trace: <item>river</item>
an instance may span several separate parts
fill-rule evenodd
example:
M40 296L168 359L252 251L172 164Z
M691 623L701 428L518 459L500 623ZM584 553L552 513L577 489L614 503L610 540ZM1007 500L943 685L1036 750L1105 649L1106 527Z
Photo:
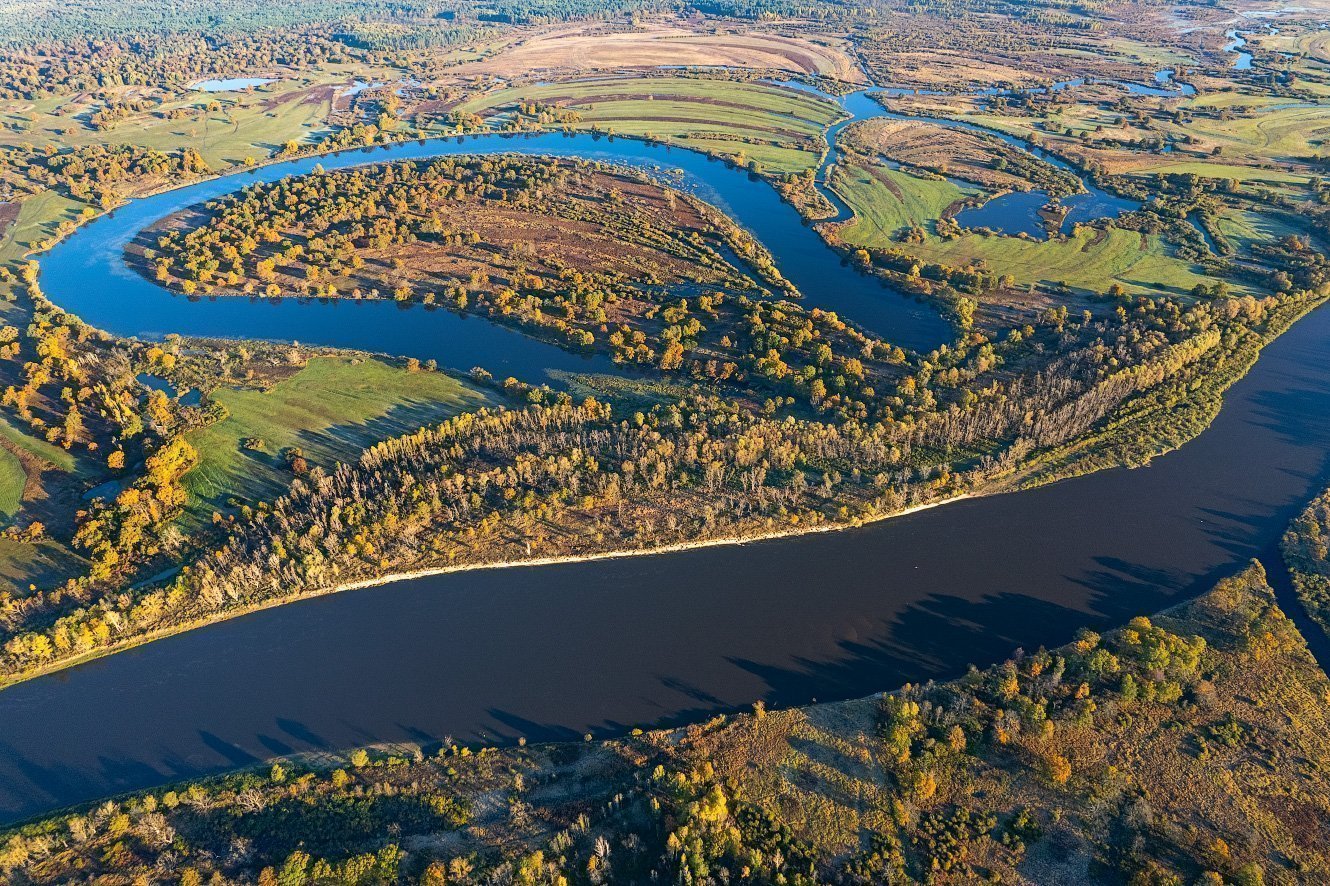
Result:
M1108 471L1022 493L972 499L857 529L742 545L548 567L495 569L417 579L300 602L222 622L0 691L0 820L14 820L67 804L222 770L286 753L390 741L556 739L692 720L764 699L773 706L857 696L999 660L1014 648L1066 642L1081 625L1108 626L1204 589L1254 556L1272 560L1280 532L1326 478L1330 437L1330 312L1319 310L1271 345L1251 374L1234 387L1218 420L1201 437L1144 469ZM404 317L391 305L213 300L190 304L122 268L119 250L134 231L175 207L234 188L235 179L210 182L136 203L79 231L44 260L43 284L52 300L113 331L259 336L410 352L459 366L494 355L466 339L498 329L480 320L423 321L446 311ZM763 185L686 152L557 136L535 141L469 139L453 153L494 147L653 160L684 168L718 202L755 230L811 301L846 298L888 306L868 314L883 328L911 322L917 305L856 276L854 295L803 277L843 267L798 220L778 231L770 219L790 210ZM392 157L423 156L438 142L268 167L255 178ZM533 340L508 332L495 347L515 370L557 358Z

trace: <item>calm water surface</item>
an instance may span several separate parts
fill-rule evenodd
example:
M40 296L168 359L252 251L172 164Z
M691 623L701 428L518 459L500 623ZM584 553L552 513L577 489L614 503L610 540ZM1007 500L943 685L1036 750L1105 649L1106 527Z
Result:
M253 87L257 87L276 82L276 78L248 77L203 80L193 84L191 88L198 91L211 92L220 92L241 91Z
M686 720L764 699L777 706L861 695L1000 659L1016 647L1063 643L1082 625L1109 625L1202 589L1255 557L1270 558L1282 529L1325 478L1330 437L1330 312L1320 310L1273 344L1250 375L1231 391L1224 412L1204 435L1146 469L1110 471L1029 492L967 501L856 530L739 546L553 567L488 570L409 581L282 606L159 642L0 691L0 819L13 820L61 805L221 770L285 753L393 741L550 739ZM462 365L496 353L515 368L560 359L525 337L469 342L498 328L470 319L459 336L444 311L401 314L390 306L228 300L194 303L170 296L110 261L137 228L220 183L207 183L191 193L136 203L79 233L44 262L43 284L55 301L114 331L258 336L403 350ZM812 300L841 297L882 303L876 322L907 324L912 303L857 277L853 294L796 279L798 273L840 274L841 264L801 225L775 231L759 209L789 210L745 177L682 152L669 152L665 163L681 166L759 235ZM578 148L557 138L539 142L541 153ZM346 157L348 163L395 154Z

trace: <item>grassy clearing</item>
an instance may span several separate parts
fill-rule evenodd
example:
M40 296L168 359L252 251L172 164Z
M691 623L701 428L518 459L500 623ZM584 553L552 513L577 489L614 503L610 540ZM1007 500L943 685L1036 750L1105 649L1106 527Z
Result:
M979 193L979 188L964 188L951 181L925 178L882 166L867 167L854 165L838 167L833 181L836 191L854 211L856 217L844 227L842 234L848 242L884 246L891 244L893 235L902 229L914 226L929 227L929 223L939 218L948 206L965 197Z
M1034 283L1055 284L1064 282L1073 289L1089 292L1103 292L1111 282L1120 282L1130 291L1146 293L1168 291L1176 295L1187 294L1198 282L1212 285L1216 281L1191 264L1172 257L1166 244L1157 236L1143 236L1135 232L1111 229L1101 239L1099 230L1083 227L1064 240L1033 241L1012 237L971 234L949 241L932 238L922 245L907 247L924 258L956 267L981 261L997 274L1011 274L1019 285Z
M1136 61L1143 65L1161 68L1166 67L1174 68L1196 64L1197 60L1194 54L1188 50L1160 45L1155 45L1134 39L1114 39L1107 47L1112 54L1122 58Z
M1254 113L1227 120L1196 117L1187 126L1177 128L1202 140L1203 147L1221 146L1226 155L1249 156L1279 161L1290 161L1313 155L1330 131L1330 107L1288 107L1289 101L1260 103L1242 96L1237 103L1255 107Z
M6 230L0 242L0 262L18 260L26 253L36 248L39 243L55 234L61 221L75 220L85 204L62 196L53 191L43 191L24 200L15 223Z
M26 433L0 415L0 437L7 443L64 472L74 472L78 467L76 459L70 452ZM14 517L21 507L23 491L28 480L28 472L19 456L7 448L0 446L0 518L7 519ZM0 574L4 568L4 553L0 550Z
M297 374L266 391L221 389L212 396L230 413L226 419L191 434L189 438L202 457L199 466L186 476L186 486L192 498L187 520L204 520L215 510L225 509L232 497L253 501L284 489L290 476L281 455L286 448L300 446L310 463L326 465L355 458L366 445L485 404L486 396L448 375L435 372L412 372L375 360L357 362L349 358L316 358ZM261 449L245 449L244 440L262 440Z
M980 263L1000 275L1010 274L1018 285L1064 283L1076 291L1099 293L1117 281L1130 291L1144 293L1168 291L1176 295L1186 294L1198 283L1212 285L1216 281L1197 266L1173 257L1161 238L1110 228L1105 234L1083 226L1067 238L1042 241L971 233L949 241L930 235L923 244L903 244L892 241L892 234L904 227L937 218L949 203L967 193L951 183L930 181L890 170L856 170L839 183L843 198L856 211L856 219L845 226L842 237L853 245L904 248L923 259L957 267Z
M799 172L817 164L821 153L823 129L841 116L837 105L815 96L764 84L685 78L611 78L588 81L501 89L464 102L456 110L483 115L509 110L522 99L561 106L581 114L580 128L596 127L627 135L651 135L686 146L728 156L742 154L775 172Z
M1143 238L1132 232L1112 230L1100 240L1092 229L1079 229L1067 240L1034 241L1012 237L971 234L947 241L932 235L922 244L899 244L893 236L903 228L916 224L930 230L927 222L937 219L948 205L970 192L948 181L934 181L883 167L854 166L841 168L835 180L837 190L856 215L842 230L843 240L853 245L905 249L927 260L955 266L981 263L1001 274L1011 274L1019 284L1065 282L1072 287L1099 291L1115 280L1144 291L1154 283L1190 287L1204 278L1187 270L1187 266L1167 257L1159 238Z
M1287 192L1300 190L1306 186L1310 176L1267 169L1255 169L1240 164L1199 160L1176 160L1153 164L1141 171L1164 174L1174 173L1189 174L1212 178L1236 178L1245 189L1268 188Z
M63 545L47 539L35 543L0 537L0 592L7 592L17 597L25 596L29 591L30 584L42 587L50 586L81 570L82 560Z
M1253 244L1273 242L1289 235L1302 235L1308 233L1308 225L1298 223L1298 219L1292 216L1278 216L1268 213L1259 213L1237 210L1229 210L1218 219L1218 226L1222 234L1229 239L1241 254L1248 254Z
M21 505L22 494L27 478L26 472L18 457L6 450L0 448L0 517L5 519L12 518L18 511Z
M0 415L0 436L22 449L65 472L74 472L77 467L77 461L74 455L62 448L46 441L32 436L9 422L6 418Z
M1273 164L1287 164L1317 154L1323 141L1330 136L1330 107L1288 107L1290 99L1271 100L1234 93L1222 93L1187 100L1185 107L1198 113L1183 124L1164 118L1155 118L1148 129L1134 125L1117 112L1086 103L1063 106L1049 121L1056 131L1051 133L1040 119L960 111L962 116L978 124L1025 139L1033 138L1064 153L1088 155L1116 174L1193 173L1204 177L1237 179L1248 190L1264 188L1296 190L1307 187L1308 175L1264 167ZM1086 146L1080 139L1085 135L1092 140L1105 139L1126 141L1163 136L1182 146L1174 153L1126 152ZM1215 109L1242 108L1228 119L1213 117ZM1187 137L1194 141L1188 145L1181 144Z

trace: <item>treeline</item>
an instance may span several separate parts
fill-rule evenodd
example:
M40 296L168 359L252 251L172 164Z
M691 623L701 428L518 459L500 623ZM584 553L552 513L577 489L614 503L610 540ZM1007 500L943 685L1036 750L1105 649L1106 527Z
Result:
M0 98L32 100L57 95L71 95L83 92L106 98L112 104L118 87L134 86L158 95L182 89L194 80L223 74L229 76L247 72L268 72L278 68L301 70L365 59L357 51L321 31L180 35L146 32L110 39L72 37L67 40L24 42L0 51Z
M24 12L8 16L0 24L0 46L23 49L32 46L90 47L115 43L152 45L159 40L207 38L225 41L251 37L296 42L307 34L330 35L367 48L389 50L449 44L457 40L443 36L454 31L467 39L481 36L495 24L533 24L589 18L619 18L630 15L680 10L682 4L665 0L453 0L440 3L423 0L314 0L297 4L270 4L255 0L222 0L205 4L151 0L130 11L113 0L89 0L76 4L54 6L29 2ZM412 31L433 32L423 42L407 36Z
M0 279L22 294L22 301L7 308L11 318L27 317L26 325L0 327L0 400L9 421L32 437L71 451L72 457L57 470L44 450L35 449L24 465L30 484L47 472L56 477L54 493L25 497L23 510L5 530L5 538L28 544L45 544L48 537L69 548L72 567L44 586L0 591L0 635L8 639L117 591L134 571L169 551L175 555L182 538L170 528L184 497L178 478L194 464L194 455L180 437L189 424L178 403L137 381L140 371L162 371L176 359L167 347L114 339L47 303L36 281L36 262L23 264L16 282L6 268L0 268ZM83 483L66 479L63 472L76 472L80 480L103 483L91 500L79 499ZM104 635L86 640L90 646L112 641L109 625L101 625ZM57 654L67 655L73 643Z
M47 187L60 190L72 198L108 210L146 184L209 174L212 169L193 147L169 152L129 145L91 145L63 152L53 150L31 151L26 172L29 178Z
M1282 538L1281 546L1285 562L1298 597L1308 614L1330 636L1330 489L1317 497L1293 522Z
M604 404L531 391L541 401L523 409L469 414L371 448L355 463L293 480L290 493L269 504L247 507L223 522L224 541L192 562L189 570L166 588L122 593L62 617L48 628L17 632L4 644L3 669L12 674L83 650L87 641L100 649L142 633L217 615L232 609L397 570L651 547L737 533L768 533L897 510L907 503L953 492L960 482L945 471L924 473L933 481L908 488L918 473L904 463L900 444L883 428L838 428L813 422L759 418L715 398L689 401L620 419Z
M1144 325L1125 333L1115 349L1101 343L1003 383L988 382L960 397L900 420L827 422L770 414L718 397L697 397L621 417L605 404L508 383L510 394L532 401L528 408L470 414L369 448L357 462L296 478L285 496L219 519L220 540L167 586L109 595L47 623L13 624L0 664L4 674L17 675L83 652L115 646L142 634L214 618L227 612L393 572L648 548L729 536L752 536L871 518L974 489L1014 473L1042 453L1088 434L1135 397L1159 388L1188 388L1247 343L1280 300L1230 299L1196 307L1184 315L1165 302L1167 325L1190 331L1174 340ZM187 467L189 452L181 450L150 466L136 501L170 501L172 478ZM116 550L135 556L134 544L115 541L121 523L94 511L103 559Z

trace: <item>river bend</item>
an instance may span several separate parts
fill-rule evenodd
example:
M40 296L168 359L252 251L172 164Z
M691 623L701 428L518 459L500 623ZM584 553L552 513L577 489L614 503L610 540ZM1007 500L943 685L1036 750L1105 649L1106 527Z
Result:
M20 684L0 692L0 821L35 815L53 807L218 771L292 752L398 741L557 739L695 719L764 699L777 706L856 696L1002 659L1015 647L1065 643L1081 625L1106 626L1203 590L1253 557L1273 558L1282 529L1326 479L1330 431L1330 312L1318 310L1271 345L1252 372L1232 389L1217 422L1197 439L1145 469L1108 471L1026 492L969 500L856 529L741 545L548 567L492 569L424 578L298 602L234 619ZM43 284L52 300L120 334L179 333L276 338L404 352L463 367L499 354L513 371L556 365L569 355L505 330L524 346L489 338L499 326L435 311L404 318L393 305L174 298L125 268L118 258L127 236L177 207L224 193L238 182L224 178L137 202L78 232L44 260ZM765 185L692 154L624 142L554 136L531 142L490 137L458 143L455 153L530 145L541 153L605 158L607 146L680 168L714 191L706 194L753 229L815 305L823 297L863 301L873 327L928 331L936 316L861 277L836 277L854 292L839 292L808 277L843 267L809 228L764 229L785 207ZM425 156L439 145L412 145L269 167L240 182L371 160ZM462 334L416 317L453 318Z

